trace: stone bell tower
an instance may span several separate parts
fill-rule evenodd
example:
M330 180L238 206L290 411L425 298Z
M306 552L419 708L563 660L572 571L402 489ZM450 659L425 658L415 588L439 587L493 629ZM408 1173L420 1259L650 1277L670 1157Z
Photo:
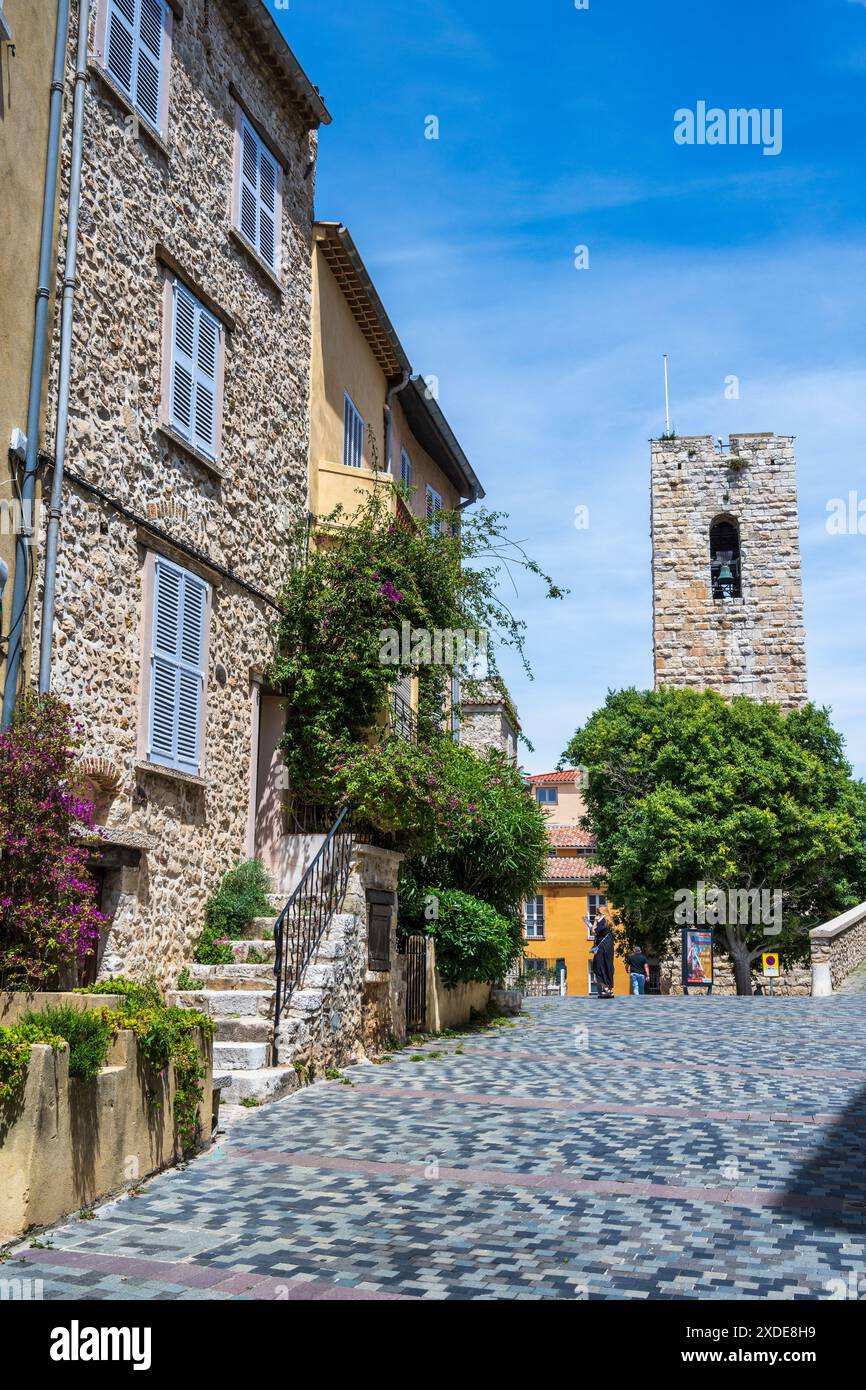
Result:
M795 463L793 439L769 434L731 435L730 446L719 449L710 436L663 439L652 442L651 515L655 684L715 690L727 698L740 694L794 708L808 700Z

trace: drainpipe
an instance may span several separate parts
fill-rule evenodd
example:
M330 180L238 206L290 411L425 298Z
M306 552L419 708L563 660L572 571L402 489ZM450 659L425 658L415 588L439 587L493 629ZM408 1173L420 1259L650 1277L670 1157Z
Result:
M393 442L392 405L393 397L405 388L411 377L411 370L404 370L401 375L401 379L389 388L386 396L385 415L385 458L386 470L393 478L392 446Z
M43 694L50 692L58 543L63 501L64 467L68 430L72 345L84 131L84 115L91 0L80 0L79 25L73 107L73 126L70 182L68 198L67 232L61 318L61 341L55 437L55 456L46 544L44 589L40 643L39 692Z
M21 492L22 519L16 540L15 567L8 656L2 713L2 728L8 728L13 719L22 657L30 573L30 550L33 537L33 516L39 448L39 432L43 383L49 327L49 305L62 123L65 64L68 38L69 0L57 0L57 16L50 100L37 289L28 400L26 453Z
M7 564L0 558L0 610L2 610L2 601L9 575L9 570ZM2 641L2 631L0 631L0 641Z

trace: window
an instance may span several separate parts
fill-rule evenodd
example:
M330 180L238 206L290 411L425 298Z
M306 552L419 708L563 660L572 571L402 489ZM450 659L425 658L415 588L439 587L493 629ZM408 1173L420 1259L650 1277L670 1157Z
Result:
M239 110L237 136L239 143L236 188L235 223L244 239L273 273L278 275L281 219L281 169L276 159L245 116Z
M554 805L558 804L558 789L555 787L539 787L536 792L536 798L538 802L543 805Z
M543 894L525 899L524 915L526 939L544 939L544 899Z
M163 90L167 80L169 41L166 0L106 0L103 60L105 68L118 87L128 98L136 110L155 131L161 132L163 125Z
M12 32L9 22L4 13L3 0L0 0L0 41L12 42Z
M587 894L587 912L584 920L587 926L587 936L590 940L594 938L594 929L592 924L596 914L599 910L607 907L607 897L597 894Z
M739 528L735 520L729 517L720 517L712 525L710 531L711 579L713 599L728 600L742 597L742 584Z
M357 468L362 468L365 426L362 418L347 392L344 395L344 437L343 460L344 465Z
M412 463L410 457L405 449L401 449L401 480L404 485L411 486L412 482Z
M595 978L592 961L588 963L588 985L587 994L591 996L596 996L598 993L598 984Z
M156 557L155 564L151 634L150 697L148 715L148 758L154 763L195 774L199 774L202 764L202 725L205 649L205 625L209 589L204 580L161 557Z
M172 284L171 305L170 365L168 417L171 428L210 459L216 459L218 451L218 408L223 332L221 323L179 280Z
M436 519L438 514L443 510L443 504L442 497L428 484L426 488L426 516L431 525L431 533L438 538L441 532L441 523Z

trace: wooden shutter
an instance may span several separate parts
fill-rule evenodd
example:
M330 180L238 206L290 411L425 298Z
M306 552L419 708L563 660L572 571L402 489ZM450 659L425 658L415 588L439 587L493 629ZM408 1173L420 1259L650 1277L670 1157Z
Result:
M105 61L108 72L138 111L155 130L160 129L166 17L165 0L108 0L105 51Z
M358 468L362 467L363 457L364 432L365 428L363 419L346 391L344 395L344 450L343 461L344 465Z
M203 306L198 305L195 371L195 409L193 439L196 445L211 458L216 457L216 426L218 359L220 344L220 324Z
M269 268L276 272L278 267L280 204L280 171L278 163L246 118L241 117L240 183L238 215L239 229Z
M263 144L259 145L260 199L259 213L260 219L259 250L262 258L268 266L275 270L277 265L279 168L277 164Z
M170 398L170 423L177 432L210 458L216 458L219 357L221 349L221 327L218 321L179 281L175 281L173 296L172 350Z
M203 580L160 557L156 561L152 631L150 716L149 727L149 755L152 761L198 774L201 764L201 715L204 678L205 624L208 586Z
M132 99L134 95L134 71L136 40L136 0L109 0L105 44L105 58L107 70L123 91Z
M139 14L136 77L136 104L140 112L156 130L160 129L161 97L165 11L164 0L138 0Z
M438 514L442 511L443 505L441 496L428 484L426 488L426 516L431 525L431 529L434 535L438 537L440 533L441 524L437 519Z
M370 970L388 971L391 967L391 923L396 901L396 894L379 890L367 890L368 952L368 966Z
M258 167L258 138L246 120L242 120L241 132L240 189L239 222L240 230L253 247L258 247L258 210L259 200Z

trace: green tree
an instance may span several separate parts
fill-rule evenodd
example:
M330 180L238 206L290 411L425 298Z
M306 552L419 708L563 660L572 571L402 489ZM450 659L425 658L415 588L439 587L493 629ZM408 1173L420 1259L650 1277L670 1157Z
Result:
M854 779L828 712L810 705L785 714L778 706L739 697L728 703L715 693L662 688L654 692L614 692L569 743L563 761L585 768L586 826L595 833L611 900L621 913L626 936L660 953L666 949L675 925L675 905L701 882L729 896L755 890L782 893L782 933L768 935L761 920L714 922L717 943L731 955L739 994L751 994L751 964L763 950L778 950L784 966L808 960L809 930L866 898L866 786Z
M319 523L317 543L303 563L295 564L283 593L278 652L270 674L285 696L286 730L282 748L292 793L303 799L327 801L333 796L336 765L345 762L349 745L369 743L369 732L385 714L390 691L403 675L419 678L419 716L422 736L434 733L452 677L460 671L459 652L445 650L442 661L409 652L383 635L410 630L484 634L491 674L496 679L496 648L514 646L528 670L524 649L525 624L511 613L500 594L502 572L522 569L543 580L549 597L562 597L562 592L505 532L505 517L478 507L472 517L437 517L435 525L400 521L389 508L384 484L346 524L340 508ZM463 689L471 694L474 681L467 679Z

